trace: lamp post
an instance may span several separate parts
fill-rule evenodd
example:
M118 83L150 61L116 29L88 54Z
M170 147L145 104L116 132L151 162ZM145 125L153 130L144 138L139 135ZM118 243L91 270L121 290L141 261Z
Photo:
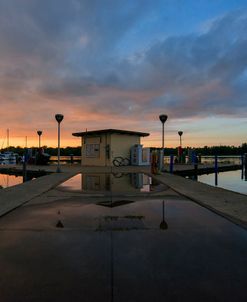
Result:
M64 117L62 114L57 114L56 113L55 118L58 124L58 156L57 154L58 160L57 171L55 172L59 173L61 172L60 163L60 124L62 121Z
M41 139L42 131L40 130L38 130L37 133L39 137L39 150L41 147Z
M178 135L180 136L180 148L182 148L182 139L183 131L178 131Z
M168 116L164 114L160 115L159 114L159 118L162 124L162 151L161 158L162 160L160 165L161 167L161 169L163 169L164 163L164 125L166 121L168 118Z

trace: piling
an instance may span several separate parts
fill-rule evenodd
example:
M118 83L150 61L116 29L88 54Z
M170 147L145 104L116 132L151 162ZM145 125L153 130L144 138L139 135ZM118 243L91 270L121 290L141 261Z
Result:
M243 173L245 177L245 181L247 181L247 154L246 152L243 156L243 162L242 160L243 165L242 170L242 175Z
M170 173L173 173L174 157L173 155L170 155Z
M244 175L244 156L242 153L241 158L241 179L243 179Z
M247 154L246 152L243 156L243 162L244 168L246 171L247 165Z
M219 185L218 184L218 158L216 154L215 156L214 166L215 174L215 186Z
M28 151L29 150L25 149L23 159L23 182L26 182L27 180L27 167L28 155Z

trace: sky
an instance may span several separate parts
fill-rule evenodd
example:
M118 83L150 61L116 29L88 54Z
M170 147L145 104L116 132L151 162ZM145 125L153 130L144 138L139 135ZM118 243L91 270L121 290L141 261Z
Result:
M80 139L72 136L73 132L111 128L147 132L151 135L141 141L146 146L161 146L161 125L159 114L168 114L168 119L165 125L165 147L175 147L179 145L178 130L185 132L182 137L184 146L239 145L247 141L247 0L68 0L0 0L0 148L6 146L6 129L10 134L10 145L33 146L38 144L37 130L43 130L42 145L55 146L57 141L57 124L54 117L57 112L65 115L61 126L62 146L80 146Z

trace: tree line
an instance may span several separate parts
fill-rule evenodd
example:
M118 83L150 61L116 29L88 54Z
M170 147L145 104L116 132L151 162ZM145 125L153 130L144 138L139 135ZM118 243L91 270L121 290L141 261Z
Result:
M244 143L240 146L228 146L224 145L216 146L208 146L192 148L194 151L195 149L196 154L200 154L203 156L225 155L241 155L245 153L247 153L247 143ZM171 155L177 155L178 151L178 149L176 148L166 148L164 152L166 156ZM190 147L183 148L184 151L187 152L185 151L192 147Z
M70 147L60 148L60 152L61 156L69 156L73 155L76 156L80 156L81 154L81 147L79 146L77 147ZM8 147L10 148L5 148L0 151L3 152L9 151L22 155L23 155L26 149L27 148L25 148L18 146L16 147L12 146ZM52 156L56 156L57 154L57 148L43 146L44 152L47 153ZM33 150L34 153L38 148L36 147L31 147L33 148L28 148Z
M246 153L247 153L247 143L243 143L242 145L237 147L235 146L208 146L193 148L197 154L201 154L203 156L209 155L207 156L214 155L240 155ZM73 155L76 156L80 156L81 154L81 148L80 146L76 147L68 147L70 146L63 148L59 149L62 156L69 156ZM19 147L21 146L13 147L15 146L10 146L7 150L7 148L1 150L1 152L10 151L11 151L20 155L24 155L25 148ZM166 156L173 155L177 155L179 149L175 148L165 148L165 152L164 152ZM56 156L57 154L57 148L47 147L48 146L43 146L44 149L46 153L50 154L52 156ZM185 153L186 152L188 148L192 148L191 147L187 147L183 149ZM33 147L32 150L37 150L37 148ZM153 149L158 149L156 148L150 148Z

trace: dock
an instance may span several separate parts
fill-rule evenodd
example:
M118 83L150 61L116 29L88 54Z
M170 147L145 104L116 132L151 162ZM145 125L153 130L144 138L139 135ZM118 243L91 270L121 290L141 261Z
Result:
M19 301L19 297L26 302L61 301L99 301L103 302L122 301L148 302L153 301L210 301L231 302L233 297L238 302L246 301L247 258L247 235L246 231L247 215L247 196L230 191L213 187L172 174L164 173L153 175L149 168L137 167L84 167L77 165L62 166L62 173L56 173L56 165L47 167L29 166L32 171L45 171L49 174L16 186L0 190L0 263L2 272L0 280L1 301L8 302ZM86 194L68 189L62 190L59 185L79 173L114 173L117 178L132 172L144 172L163 185L161 191L145 193L138 195L130 194L118 195ZM7 172L9 168L20 172L20 167L5 167Z
M191 164L174 164L173 169L173 173L177 175L186 176L199 175L215 173L215 169L214 164L195 164L197 165ZM238 164L225 164L219 163L218 166L217 170L218 172L222 172L238 170L242 168L242 165ZM165 171L168 172L170 171L170 167L166 164L164 168Z

